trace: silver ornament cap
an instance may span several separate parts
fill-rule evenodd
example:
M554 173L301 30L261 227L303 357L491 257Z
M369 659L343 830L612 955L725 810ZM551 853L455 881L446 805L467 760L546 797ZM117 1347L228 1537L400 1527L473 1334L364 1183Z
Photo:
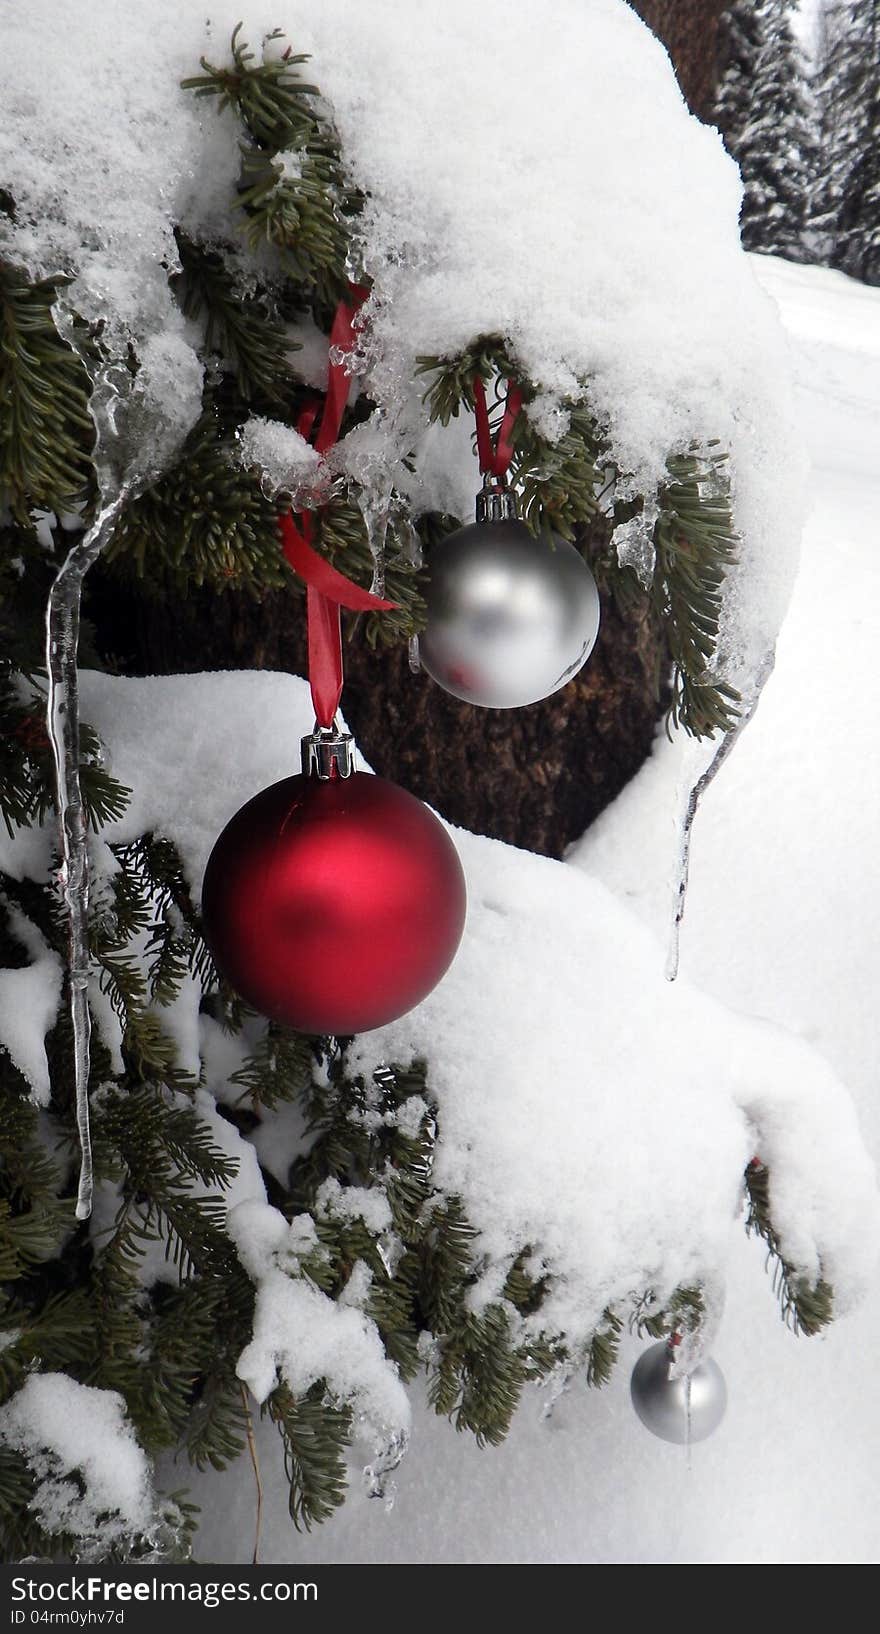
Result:
M341 731L335 719L331 727L321 727L316 720L313 732L301 738L301 761L303 774L324 781L349 778L354 771L354 741L351 735Z
M458 699L487 708L518 708L541 701L556 692L578 673L594 647L599 627L599 597L592 572L576 548L558 538L549 543L535 538L517 515L513 492L502 488L478 496L478 515L486 518L455 531L433 548L428 562L427 621L419 646L422 665L437 684Z
M712 1358L704 1358L687 1374L671 1377L674 1370L674 1352L666 1342L660 1342L644 1352L634 1367L631 1378L631 1397L637 1416L652 1434L670 1443L689 1444L704 1440L713 1434L724 1417L727 1403L726 1383L720 1368Z

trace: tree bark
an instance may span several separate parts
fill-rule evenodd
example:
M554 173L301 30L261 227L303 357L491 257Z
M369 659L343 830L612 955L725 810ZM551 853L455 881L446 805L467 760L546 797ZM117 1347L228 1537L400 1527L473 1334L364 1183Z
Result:
M692 112L705 122L711 122L718 83L719 19L732 0L629 0L630 4L668 49L683 95Z

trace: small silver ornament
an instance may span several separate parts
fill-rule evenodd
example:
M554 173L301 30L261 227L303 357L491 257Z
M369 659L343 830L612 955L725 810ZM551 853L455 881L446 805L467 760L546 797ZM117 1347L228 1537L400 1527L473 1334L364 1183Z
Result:
M724 1377L717 1363L709 1357L702 1360L688 1373L674 1378L675 1349L666 1342L660 1342L644 1352L634 1367L631 1378L631 1397L636 1413L646 1427L656 1436L671 1443L690 1444L710 1437L723 1419L727 1402L727 1392Z
M573 546L557 538L551 545L535 538L517 516L515 496L507 486L494 487L487 483L477 501L477 521L449 535L430 552L426 627L420 638L421 665L444 690L464 701L488 708L516 708L539 702L555 693L578 673L595 645L600 616L598 592L591 570Z

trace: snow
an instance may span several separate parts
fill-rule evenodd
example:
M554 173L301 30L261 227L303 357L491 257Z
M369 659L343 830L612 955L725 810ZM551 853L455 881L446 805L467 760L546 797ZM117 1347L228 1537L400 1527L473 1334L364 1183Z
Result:
M88 1539L99 1532L104 1546L148 1531L154 1519L154 1503L148 1462L136 1438L120 1394L86 1386L61 1373L32 1374L21 1388L0 1410L0 1442L23 1453L39 1482L31 1506L47 1533L71 1532L78 1539Z
M351 1186L343 1188L333 1177L328 1177L319 1188L315 1200L317 1212L321 1215L349 1222L358 1219L364 1222L370 1231L377 1235L390 1230L392 1222L390 1205L384 1192L380 1189Z
M320 463L320 457L312 447L297 431L278 421L253 415L242 428L238 438L240 454L243 464L260 466L273 494L282 489L297 493L316 476ZM326 385L326 361L322 385Z
M333 1399L353 1403L363 1434L370 1437L378 1452L408 1431L410 1419L409 1399L395 1367L386 1357L376 1325L353 1304L333 1301L305 1278L294 1277L301 1255L313 1252L318 1242L310 1216L295 1218L290 1224L274 1207L253 1203L241 1205L230 1214L228 1226L243 1264L257 1286L253 1337L239 1359L237 1373L262 1403L281 1377L298 1395L323 1378Z
M113 347L120 356L129 337L134 341L141 365L139 388L149 402L185 429L199 410L202 368L191 345L192 335L168 288L166 270L178 266L172 219L188 219L198 200L202 218L210 201L200 194L199 160L204 111L179 91L180 47L175 37L179 10L167 0L154 0L126 19L126 54L121 49L118 8L109 0L77 8L75 18L60 0L39 0L36 5L6 15L0 81L5 115L0 143L3 173L17 203L14 221L0 217L0 243L10 258L40 276L70 270L75 278L65 297L66 304L88 318L109 320ZM217 131L216 167L233 179L237 160L232 122Z
M818 54L820 38L822 12L828 0L795 0L790 19L793 31L811 66Z
M30 1085L32 1098L38 1104L46 1107L50 1098L50 1081L44 1038L54 1022L61 996L62 968L60 958L45 942L37 928L12 904L6 903L5 907L11 931L30 957L31 963L22 968L0 970L0 1047L4 1048Z

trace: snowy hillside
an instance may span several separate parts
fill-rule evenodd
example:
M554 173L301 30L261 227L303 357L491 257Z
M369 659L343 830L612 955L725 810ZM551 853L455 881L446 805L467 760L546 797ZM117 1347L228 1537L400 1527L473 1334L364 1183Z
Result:
M880 481L872 466L880 397L880 295L827 272L756 259L756 272L779 305L792 342L802 418L815 465L802 569L772 678L752 727L707 795L696 833L681 966L733 1008L783 1024L821 1051L858 1096L864 1135L880 1152L880 1116L875 1081L880 1025L875 1001L880 883L874 836L880 789L873 682L880 617L880 568L874 536ZM262 1557L265 1561L794 1562L864 1563L880 1559L875 1524L880 1487L872 1445L873 1361L880 1343L880 1296L838 1321L823 1340L797 1340L781 1325L757 1246L731 1225L732 1276L715 1353L727 1376L731 1405L717 1436L688 1455L647 1436L630 1409L627 1380L633 1345L601 1394L573 1385L546 1415L547 1394L529 1397L505 1446L484 1452L426 1413L418 1413L392 1512L353 1493L340 1515L306 1539L291 1532L278 1450L268 1435L260 1445L267 1496ZM657 934L659 963L668 912L679 750L660 740L656 755L570 859L624 898ZM194 1494L205 1508L199 1555L224 1562L248 1558L252 1533L252 1473L244 1460L236 1477L195 1481Z

